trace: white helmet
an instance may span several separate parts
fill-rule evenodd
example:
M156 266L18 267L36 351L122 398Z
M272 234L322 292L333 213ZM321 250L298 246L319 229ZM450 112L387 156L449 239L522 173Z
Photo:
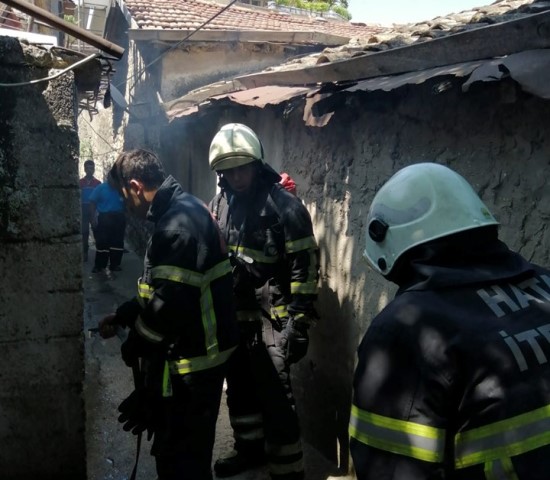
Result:
M444 236L489 225L499 225L496 220L467 181L456 172L444 166L433 163L420 163L403 168L391 177L376 194L370 207L367 219L366 246L363 255L375 270L384 275L388 275L392 270L398 258L407 251L416 246Z
M231 123L223 126L214 137L211 143L209 153L209 158L210 168L215 171L221 171L241 166L257 161L263 162L263 148L261 143L254 131L245 125L238 123Z

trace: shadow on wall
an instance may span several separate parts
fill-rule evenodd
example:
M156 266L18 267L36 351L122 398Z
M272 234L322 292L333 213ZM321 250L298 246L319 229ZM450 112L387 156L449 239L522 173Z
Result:
M295 367L293 388L295 393L298 411L305 441L320 452L336 466L333 475L346 474L349 468L349 443L348 428L352 389L352 380L355 356L355 337L352 304L348 301L340 302L336 293L324 281L320 287L317 308L321 317L310 331L310 346L307 357Z

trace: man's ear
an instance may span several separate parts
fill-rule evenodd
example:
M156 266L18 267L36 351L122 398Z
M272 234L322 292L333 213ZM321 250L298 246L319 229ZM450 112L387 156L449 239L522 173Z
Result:
M128 183L129 188L139 195L143 190L143 183L135 179L131 179Z

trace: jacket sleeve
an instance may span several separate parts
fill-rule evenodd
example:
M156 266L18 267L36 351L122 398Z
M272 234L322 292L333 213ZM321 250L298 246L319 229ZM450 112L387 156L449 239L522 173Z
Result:
M438 479L448 478L444 472L449 467L447 453L454 438L447 433L454 403L451 397L451 384L448 374L445 341L437 332L422 325L422 318L413 318L417 309L394 311L392 316L375 319L365 335L358 351L358 363L354 378L354 392L350 423L351 451L358 478L362 480L398 480L404 478L413 480Z
M291 300L288 309L290 314L303 313L316 316L313 303L317 296L319 269L319 250L314 236L311 218L305 206L296 198L289 208L286 208L282 216L282 220L285 233L285 253L289 264Z

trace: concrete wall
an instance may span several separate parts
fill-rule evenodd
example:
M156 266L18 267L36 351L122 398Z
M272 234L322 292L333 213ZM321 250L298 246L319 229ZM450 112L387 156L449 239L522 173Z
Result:
M70 72L54 81L7 89L0 86L0 272L0 345L3 351L0 366L0 477L4 480L85 480L86 474L82 386L84 373L82 319L80 208L78 181L78 139L75 120L74 76ZM49 60L46 53L25 47L25 53L17 40L0 37L0 83L12 83L47 77Z
M208 144L219 124L239 120L255 129L263 141L268 161L277 169L289 172L298 183L298 191L312 215L316 234L321 250L320 296L316 306L323 316L311 333L311 346L307 358L294 368L294 388L306 440L347 471L348 422L351 397L351 383L357 346L370 321L393 297L396 288L368 269L362 258L366 214L374 194L395 171L411 163L433 161L450 166L468 179L501 223L501 238L531 261L550 266L550 185L547 180L550 174L550 102L525 94L512 80L472 86L470 93L462 93L460 80L449 78L450 89L435 96L433 87L442 78L417 86L406 86L389 93L346 93L334 98L336 113L325 128L306 127L302 121L303 109L297 108L288 116L281 115L282 107L259 109L240 107L207 111L200 116L174 122L170 127L176 139L178 130L187 141L172 149L183 151L193 160L192 175L201 179L200 195L206 202L214 193L215 176L205 171Z

